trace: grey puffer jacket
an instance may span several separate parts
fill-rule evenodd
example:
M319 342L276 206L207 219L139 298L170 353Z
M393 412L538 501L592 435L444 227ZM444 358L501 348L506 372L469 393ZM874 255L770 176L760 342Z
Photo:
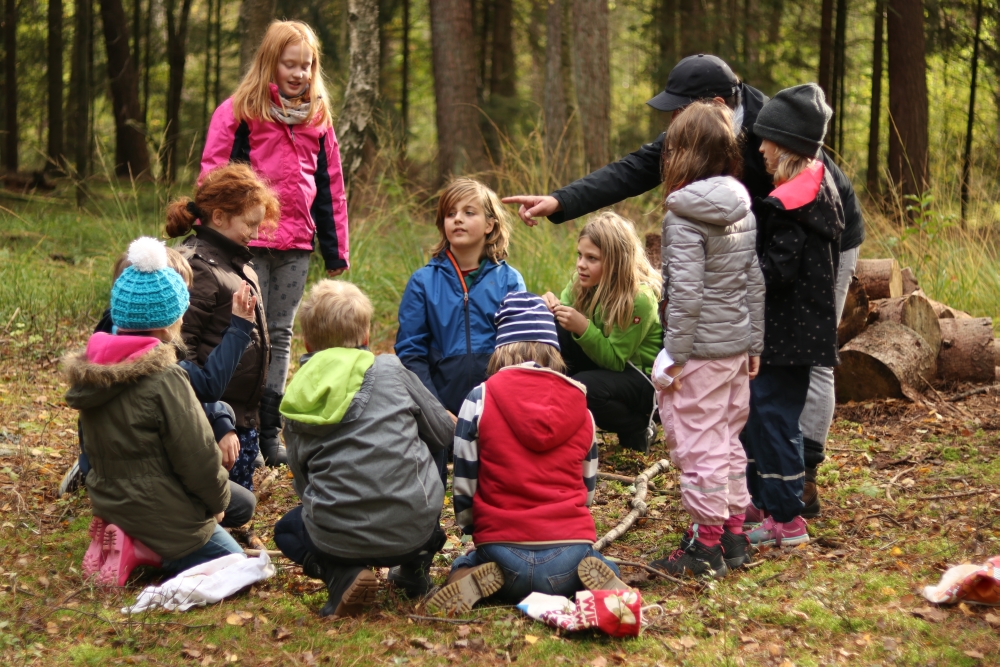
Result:
M763 351L765 288L755 249L756 226L749 195L745 187L733 177L719 176L692 183L668 195L662 233L662 270L666 303L663 313L664 347L675 363L682 364L690 358L701 359L727 358L747 352L754 357Z

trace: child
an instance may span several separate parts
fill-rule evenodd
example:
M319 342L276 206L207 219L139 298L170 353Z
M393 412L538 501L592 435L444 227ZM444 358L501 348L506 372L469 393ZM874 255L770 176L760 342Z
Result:
M469 178L459 178L450 183L440 196L435 222L442 238L433 249L431 262L411 275L400 303L395 351L403 365L418 376L426 387L451 414L456 415L469 391L485 379L486 366L495 346L496 331L493 319L501 301L507 293L526 289L520 273L505 262L509 241L510 227L509 216L495 193L482 183ZM442 450L437 459L444 482L446 473L446 452Z
M540 297L525 291L507 294L497 314L497 344L488 366L489 379L471 391L461 408L455 434L454 510L464 535L474 536L476 548L455 560L447 584L428 601L428 608L453 614L465 612L484 597L517 603L533 591L570 597L582 587L627 589L618 578L617 568L592 548L597 532L589 508L596 487L597 455L596 428L586 406L585 387L563 375L564 367L553 317Z
M281 425L278 409L287 379L294 317L304 290L315 238L329 276L338 275L349 267L347 207L338 144L331 117L332 102L326 92L320 61L321 48L312 28L299 21L273 21L268 28L250 66L232 98L223 102L213 114L202 158L200 182L216 167L232 162L245 162L275 189L282 210L277 229L251 241L250 246L268 324L271 358L260 406L260 447L269 466L284 464L285 453L279 436Z
M163 244L153 243L129 254L132 263L115 282L110 310L118 328L116 336L98 331L89 339L86 350L66 358L66 373L71 386L65 400L78 411L92 469L88 476L88 489L95 516L110 524L95 537L84 561L85 570L97 570L97 583L122 586L135 565L150 565L176 572L223 555L243 552L233 539L218 525L230 500L229 482L221 463L222 456L184 370L175 362L182 316L189 304L188 290L179 274L168 266Z
M392 355L374 356L367 348L373 308L370 301L353 283L325 280L313 286L298 315L308 353L291 381L280 409L286 420L289 464L301 505L288 512L274 527L274 541L285 555L328 586L329 598L319 615L345 616L359 613L362 604L373 602L378 582L370 567L402 566L390 578L412 596L422 595L430 588L429 566L446 539L438 523L445 493L430 452L446 449L455 431L452 420L421 382Z
M188 359L204 367L210 354L222 341L232 319L233 296L246 282L255 296L260 294L256 276L249 263L252 256L246 245L258 235L258 229L264 221L277 219L278 204L273 194L246 165L235 164L219 168L205 176L193 200L183 197L171 203L167 210L166 232L171 237L183 236L193 230L195 234L185 239L179 248L189 258L193 273L190 308L184 315L183 333ZM239 455L230 472L231 479L252 492L253 462L258 453L259 406L265 385L269 354L266 320L262 307L258 302L255 306L254 323L250 344L246 349L222 396L235 412L237 433L240 444Z
M673 461L681 471L681 500L692 521L679 550L650 565L676 576L685 574L721 576L749 562L749 543L742 529L745 508L749 502L746 481L746 457L738 438L749 414L749 381L756 376L763 342L764 286L755 251L755 222L746 188L734 177L739 171L741 158L729 108L713 102L696 102L670 124L666 137L665 186L668 192L662 237L662 263L666 307L663 320L665 353L656 359L653 380L668 384L657 388L661 420ZM660 359L670 356L668 367Z
M804 470L802 433L798 423L807 397L811 366L834 366L838 364L835 282L844 217L840 199L830 174L819 159L828 122L832 114L818 85L804 84L780 91L761 111L753 129L763 140L760 150L777 187L761 204L756 247L766 285L764 346L759 375L751 384L750 413L742 438L749 461L747 476L753 505L762 512L763 523L748 535L753 545L793 545L809 542L806 523L801 516Z
M608 212L596 215L579 233L576 273L558 299L550 291L543 297L557 320L561 348L570 376L587 387L587 404L599 428L616 433L622 447L646 453L656 433L649 416L654 408L654 390L649 377L653 362L662 346L662 331L657 315L661 279L651 266L631 222L614 213Z

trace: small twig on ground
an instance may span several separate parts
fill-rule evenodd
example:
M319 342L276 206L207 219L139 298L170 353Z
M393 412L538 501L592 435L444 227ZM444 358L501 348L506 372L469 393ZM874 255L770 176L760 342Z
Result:
M984 489L974 489L976 490L950 494L927 496L916 496L915 499L920 500L939 500L964 497L976 495L986 492Z
M901 542L906 538L901 538L882 546L877 548L876 551L882 551L886 550L900 542Z
M890 480L889 484L892 485L896 483L899 479L899 478L915 469L917 466L911 466L898 473Z
M635 481L635 477L631 477L614 473L602 472L598 471L597 475L598 479L605 479L622 482L628 484L633 484Z
M285 557L281 551L277 550L264 550L258 549L244 548L244 553L248 556L254 557L258 557L262 551L266 553L270 558L281 557Z
M459 619L427 616L412 614L408 614L407 617L414 620L422 621L439 622L449 624L461 625L468 624L480 624L485 621L482 619Z
M4 328L4 334L7 334L11 325L20 312L20 307L17 307L12 315L7 322Z
M686 581L672 576L643 563L622 560L614 558L607 559L618 565L640 568L649 573L675 583L679 585L688 586L696 585L695 582Z
M637 519L646 515L648 508L645 501L649 484L649 480L669 468L670 464L668 460L661 459L638 475L634 479L635 492L630 502L632 509L621 521L621 522L595 543L593 548L597 551L601 551L609 544L622 535L633 526Z
M872 514L866 517L865 521L872 518L884 518L890 521L897 526L901 528L905 528L902 524L889 514L884 512L879 512L881 513Z
M857 448L841 448L825 447L826 451L840 452L857 453L863 453L867 454L871 453L869 449Z
M1000 386L1000 385L987 385L956 394L951 396L946 399L949 402L956 402L972 396L984 393L989 393Z
M254 492L255 497L259 500L264 495L269 492L269 488L277 478L279 473L278 468L273 468L266 478L258 485Z

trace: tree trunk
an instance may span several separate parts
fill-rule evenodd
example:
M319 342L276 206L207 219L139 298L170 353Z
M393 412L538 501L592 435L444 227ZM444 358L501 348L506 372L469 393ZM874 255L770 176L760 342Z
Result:
M868 296L872 300L898 297L902 295L902 278L898 263L895 259L862 259L857 262L856 274L863 285Z
M513 34L513 21L514 15L513 0L495 0L493 19L493 41L491 53L491 68L490 91L491 96L498 96L512 98L516 96L516 65Z
M859 335L865 330L868 324L869 306L869 300L863 285L857 276L853 276L848 291L841 319L838 325L838 347L842 347Z
M943 381L992 382L995 376L994 338L991 318L970 318L966 319L940 319L942 341L941 350L938 359L938 377Z
M215 71L214 86L214 97L215 107L222 103L221 90L221 5L221 0L216 0L215 7L214 39L215 45L215 62L214 67ZM147 46L147 55L148 53L148 44Z
M934 300L927 296L922 290L918 289L914 293L918 294L926 298L930 304L936 315L940 319L968 319L972 317L969 314Z
M833 75L833 18L834 0L822 0L821 5L820 38L819 45L820 51L817 81L827 100L831 100Z
M887 16L888 34L889 113L890 121L888 171L900 196L919 196L927 189L928 132L928 110L923 5L921 0L888 0Z
M680 15L679 22L681 30L679 35L680 49L678 56L682 58L699 53L709 53L713 51L707 28L706 13L703 0L680 0Z
M402 132L402 153L405 158L409 127L409 80L410 58L410 10L411 0L403 0L402 13L402 42L401 49L402 53L401 74L400 109Z
M894 322L909 327L922 337L930 346L936 356L941 347L941 326L938 318L928 299L921 294L911 294L907 296L882 300L875 302L873 310L878 322Z
M835 368L836 398L837 402L870 400L881 398L908 398L916 400L928 381L934 377L935 365L935 356L932 348L919 334L905 326L891 322L879 322L869 327L840 350L841 364Z
M844 77L846 66L846 32L847 4L846 0L837 0L837 12L834 41L832 83L832 95L828 102L833 110L826 143L834 149L838 154L843 151L842 139L843 133L842 127L844 94Z
M379 95L379 57L378 0L349 0L348 9L350 56L350 73L345 95L344 105L340 115L338 133L345 183L349 186L351 179L361 165L364 145L372 130L371 123L376 102Z
M2 167L12 173L16 173L19 165L18 160L19 129L18 123L17 57L16 48L17 26L17 0L6 0L5 5L3 29L5 54L4 69L4 94L5 136L3 154Z
M252 61L255 53L266 31L268 26L275 16L277 0L241 0L239 19L240 47L240 76L244 76Z
M62 169L64 165L63 124L63 9L62 0L49 0L48 13L48 39L47 48L48 54L47 73L48 95L48 138L46 170Z
M73 158L77 183L77 205L82 204L84 194L83 181L89 173L90 141L89 136L89 125L91 74L89 65L93 48L93 6L89 0L75 3L74 32L72 51L70 93L70 110L66 122L67 154Z
M963 229L967 226L967 213L969 194L969 182L971 175L972 146L974 125L978 67L983 4L981 0L977 0L974 41L971 68L969 104L968 108L965 147L963 158L960 196L961 202L961 215L960 222Z
M610 160L610 80L607 0L573 0L573 62L575 86L583 140L585 171L592 171L606 165Z
M161 167L166 183L175 183L177 171L177 142L180 135L180 115L186 58L187 28L191 4L191 0L182 0L179 17L175 15L176 0L166 0L165 10L167 23L167 53L169 68L168 86L166 110L166 128Z
M652 70L652 87L654 92L659 93L665 87L669 73L677 61L677 42L676 25L678 0L656 0L653 10L653 36L656 42L655 61ZM654 136L663 131L664 124L661 112L650 108L650 118L651 124L650 135Z
M568 153L569 137L568 126L569 116L563 74L563 4L564 0L548 0L546 11L546 44L543 106L545 121L545 153L550 180L549 187L557 187L562 184L562 176L566 173L565 162L560 156Z
M205 50L204 59L203 84L202 126L207 130L209 122L209 104L211 77L211 63L212 45L214 0L208 0L206 12L205 33Z
M476 61L474 44L471 0L431 0L430 7L432 52L436 108L436 120L439 156L439 177L442 182L449 176L478 170L486 165L483 141L479 130L476 88Z
M101 14L104 30L107 60L116 130L116 150L115 173L121 176L149 177L149 156L141 124L141 112L138 96L138 82L131 58L127 22L121 0L101 0Z
M147 10L145 18L143 44L144 42L143 68L143 84L142 88L143 92L141 112L143 125L147 124L150 90L151 52L151 37L153 17L153 4L154 0L149 0L147 6Z
M870 120L866 183L869 196L874 197L880 194L879 150L880 138L880 121L882 94L885 0L876 0L875 6L873 48L872 57L872 81L870 111Z

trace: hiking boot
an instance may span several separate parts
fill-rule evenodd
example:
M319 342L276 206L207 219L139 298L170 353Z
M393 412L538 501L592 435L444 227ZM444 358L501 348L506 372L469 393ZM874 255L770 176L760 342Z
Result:
M810 542L806 522L801 516L797 516L792 521L785 523L776 522L772 517L768 517L762 524L748 534L750 543L755 547L766 546L794 546Z
M427 608L433 612L442 613L450 616L468 612L480 600L494 594L501 589L504 584L504 579L502 570L495 562L491 562L470 568L465 568L464 576L457 578L451 578L450 582L434 594L427 602Z
M371 569L360 566L347 566L341 567L329 568L329 575L326 580L328 591L328 600L319 613L322 618L331 616L335 618L359 615L363 610L363 606L373 604L376 600L378 585L377 578Z
M727 567L732 571L738 569L751 562L751 556L754 550L746 533L733 533L725 529L720 541Z
M606 562L596 557L586 557L578 564L577 573L582 583L589 590L630 590L630 587L626 585Z
M720 578L728 574L729 569L725 561L721 544L709 547L695 539L688 542L687 548L680 548L668 557L651 562L649 566L675 576L692 576L696 577L706 575L716 578Z
M814 518L820 515L820 501L818 495L818 488L816 482L816 469L807 467L806 466L803 492L801 497L804 505L801 516L805 518Z
M282 428L281 415L278 409L284 396L270 389L265 389L260 404L260 417L259 440L260 451L267 466L272 467L277 467L281 465L287 465L287 452L280 439L280 433Z
M433 584L428 572L430 563L412 562L390 568L387 579L398 588L402 589L409 598L420 598L427 594Z
M762 523L767 518L768 514L765 510L761 510L752 504L746 508L745 512L744 525L754 525Z

